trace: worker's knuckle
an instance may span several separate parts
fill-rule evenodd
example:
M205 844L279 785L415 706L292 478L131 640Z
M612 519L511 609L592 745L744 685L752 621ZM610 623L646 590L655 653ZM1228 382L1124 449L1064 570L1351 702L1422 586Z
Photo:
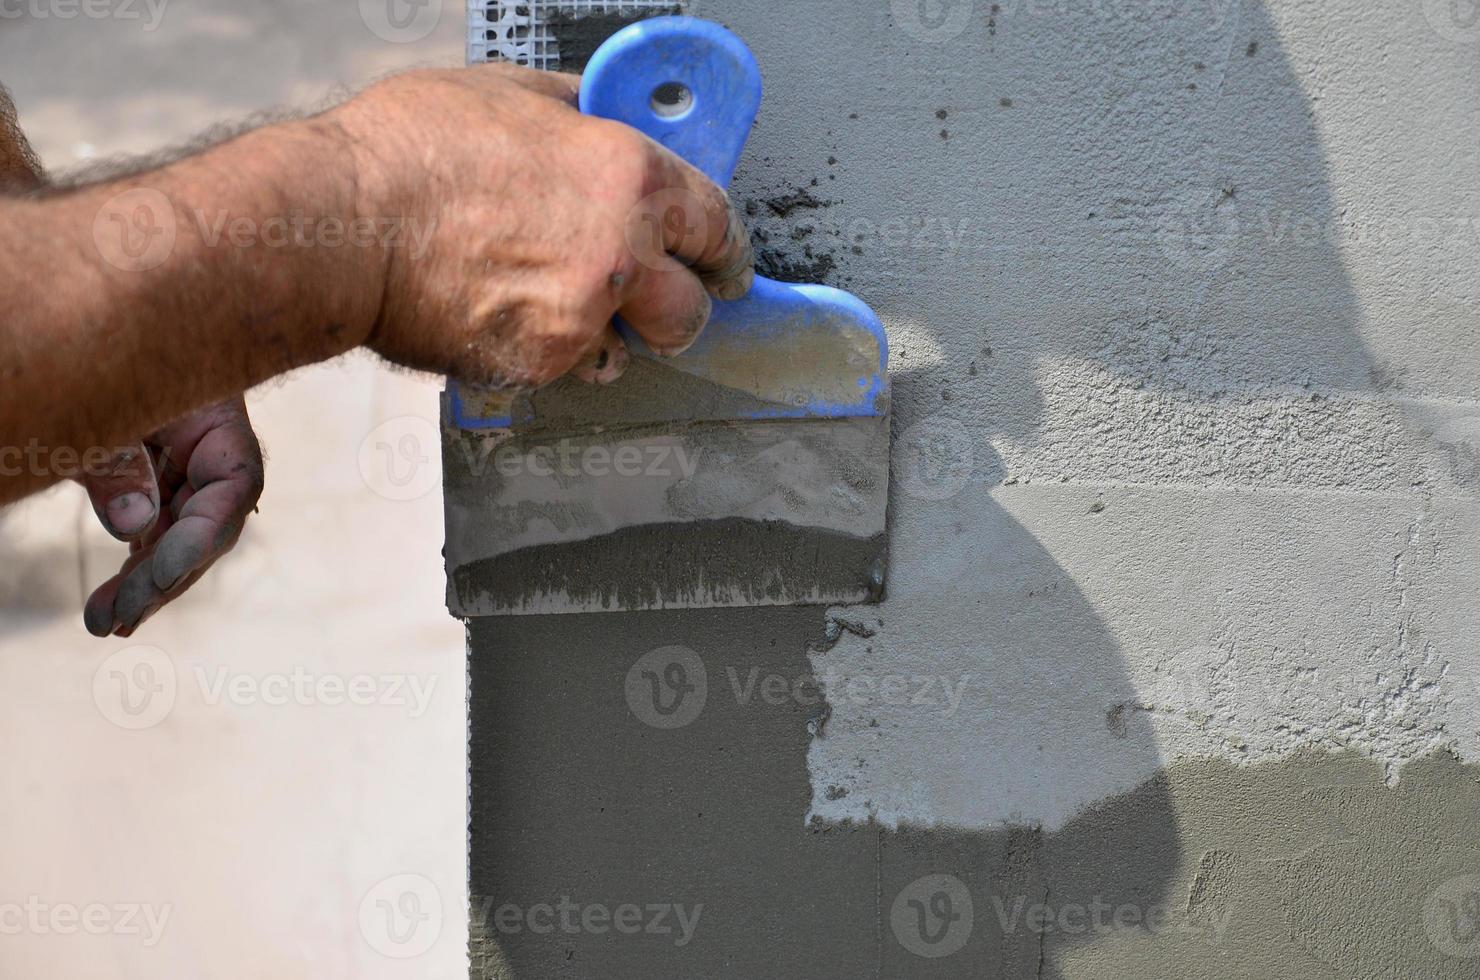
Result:
M596 125L592 130L599 147L605 180L610 188L632 201L637 201L656 188L656 177L661 151L657 145L637 131L605 120L592 120Z

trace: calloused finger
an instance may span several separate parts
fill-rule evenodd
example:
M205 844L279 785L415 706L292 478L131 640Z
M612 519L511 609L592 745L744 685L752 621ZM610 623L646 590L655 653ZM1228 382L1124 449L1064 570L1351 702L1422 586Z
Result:
M210 570L208 565L190 575L172 590L164 595L160 600L146 607L140 616L129 625L121 626L117 630L116 635L121 638L131 637L140 627L157 613L164 606L189 590L202 577Z
M170 537L168 531L158 546L146 553L141 553L140 560L128 574L120 576L113 599L111 620L113 633L121 637L129 637L146 621L163 607L188 591L230 546L207 558L190 571L176 580L170 588L162 589L156 583L160 558L160 548Z
M120 586L129 575L153 553L151 549L137 552L129 556L118 573L111 577L92 592L84 607L84 625L89 633L97 637L106 637L113 633L115 626L114 609Z
M241 534L245 514L240 511L249 492L244 488L224 481L206 486L192 495L170 528L155 544L155 554L152 566L153 581L159 590L166 592L191 573L204 567L231 549Z
M657 226L665 237L667 251L690 267L714 297L724 300L740 299L750 290L754 277L754 252L745 224L726 192L696 168L665 148L654 144L656 174L659 190L648 197L663 211Z
M687 267L674 258L667 257L662 261L644 269L619 311L621 318L660 356L675 356L693 345L712 313L712 302L703 284Z
M116 632L122 624L116 614L119 594L125 583L130 581L141 566L151 566L157 543L172 528L175 517L172 507L164 507L152 528L129 543L130 552L117 573L95 589L89 597L84 607L84 625L94 636L105 637ZM135 580L129 588L131 594L140 591L142 582ZM152 580L152 571L146 567L144 577Z

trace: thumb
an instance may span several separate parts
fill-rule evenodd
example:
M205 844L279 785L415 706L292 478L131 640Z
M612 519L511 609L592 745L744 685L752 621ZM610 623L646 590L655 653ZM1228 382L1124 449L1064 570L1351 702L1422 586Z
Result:
M154 526L160 510L160 491L151 455L143 444L116 453L102 466L88 467L81 479L100 522L116 538L127 542L139 538Z

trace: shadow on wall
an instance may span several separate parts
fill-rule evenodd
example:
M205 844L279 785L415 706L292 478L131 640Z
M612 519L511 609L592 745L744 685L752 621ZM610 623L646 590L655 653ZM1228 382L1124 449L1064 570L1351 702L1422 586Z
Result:
M1160 589L1135 600L1098 593L1122 608L1113 633L1061 563L1021 522L1068 529L1056 542L1079 569L1141 566L1165 546L1096 555L1118 541L1095 528L1096 490L1125 485L1180 491L1251 487L1283 494L1341 489L1406 492L1426 477L1400 412L1381 396L1391 380L1363 345L1360 308L1337 246L1346 219L1336 209L1312 112L1264 5L1253 0L1154 0L1148 3L943 4L930 23L912 3L897 3L880 59L808 75L803 93L769 100L740 181L773 269L801 268L868 297L889 323L895 348L896 463L890 593L875 637L846 636L816 667L842 660L871 675L915 670L978 681L947 724L914 710L838 710L831 738L810 752L819 791L835 781L847 798L814 801L815 814L972 827L1008 820L1063 826L1076 811L1152 777L1164 760L1148 716L1192 726L1200 708L1174 674L1147 670L1187 652L1187 620L1216 629L1209 609L1176 610L1176 597L1218 574L1195 549L1218 546L1238 529L1196 527ZM773 26L750 3L734 2L722 11L760 53L775 93L825 31L831 51L878 50L882 38L872 17L844 3L819 3L801 23ZM1280 554L1281 543L1249 538L1250 553ZM1171 514L1144 527L1147 538L1172 532ZM1137 637L1134 663L1119 649L1117 635Z
M829 725L805 651L829 633L829 620L819 608L484 619L470 623L472 976L514 978L566 975L617 980L667 976L972 977L993 962L1007 978L1039 975L1043 937L1030 927L1033 906L1044 902L1148 908L1159 901L1179 846L1164 784L1157 780L1076 819L1056 834L1025 826L982 832L884 828L875 823L803 823L812 793L805 757L812 732Z
M1310 109L1264 5L1253 0L941 4L933 24L908 2L888 4L811 3L806 17L776 19L770 3L731 0L700 11L735 28L759 54L772 91L734 191L746 203L768 273L854 289L881 310L895 341L896 460L890 598L878 611L759 610L475 622L471 625L474 974L624 976L1063 977L1062 960L1106 937L1104 929L1032 929L1033 909L1132 909L1140 920L1162 908L1204 945L1222 938L1198 891L1221 867L1185 839L1152 716L1193 716L1198 706L1175 690L1153 691L1075 579L1023 522L1093 522L1096 485L1389 489L1412 485L1393 452L1403 421L1378 397L1388 380L1360 339L1361 310L1330 231L1340 225ZM624 940L613 929L531 930L530 908L565 897L579 905L631 903L674 913L672 935ZM642 704L680 706L704 676L702 712L680 725L641 720ZM815 675L830 676L827 707L799 694ZM870 52L819 73L816 52ZM676 915L702 905L703 926L683 935ZM891 702L878 691L895 680L909 693Z

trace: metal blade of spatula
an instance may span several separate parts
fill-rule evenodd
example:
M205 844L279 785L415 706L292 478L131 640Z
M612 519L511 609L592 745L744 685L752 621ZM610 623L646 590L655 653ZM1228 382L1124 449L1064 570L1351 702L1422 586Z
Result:
M460 617L776 605L853 604L882 599L887 556L886 514L889 459L887 344L881 322L860 299L826 286L784 284L760 278L743 300L715 303L712 319L692 349L673 359L657 359L627 330L634 358L621 382L594 388L568 378L532 394L478 392L451 384L444 402L444 454L450 609ZM581 93L581 111L633 125L728 187L762 99L759 69L745 44L721 26L692 18L663 16L628 26L606 42L587 66Z

